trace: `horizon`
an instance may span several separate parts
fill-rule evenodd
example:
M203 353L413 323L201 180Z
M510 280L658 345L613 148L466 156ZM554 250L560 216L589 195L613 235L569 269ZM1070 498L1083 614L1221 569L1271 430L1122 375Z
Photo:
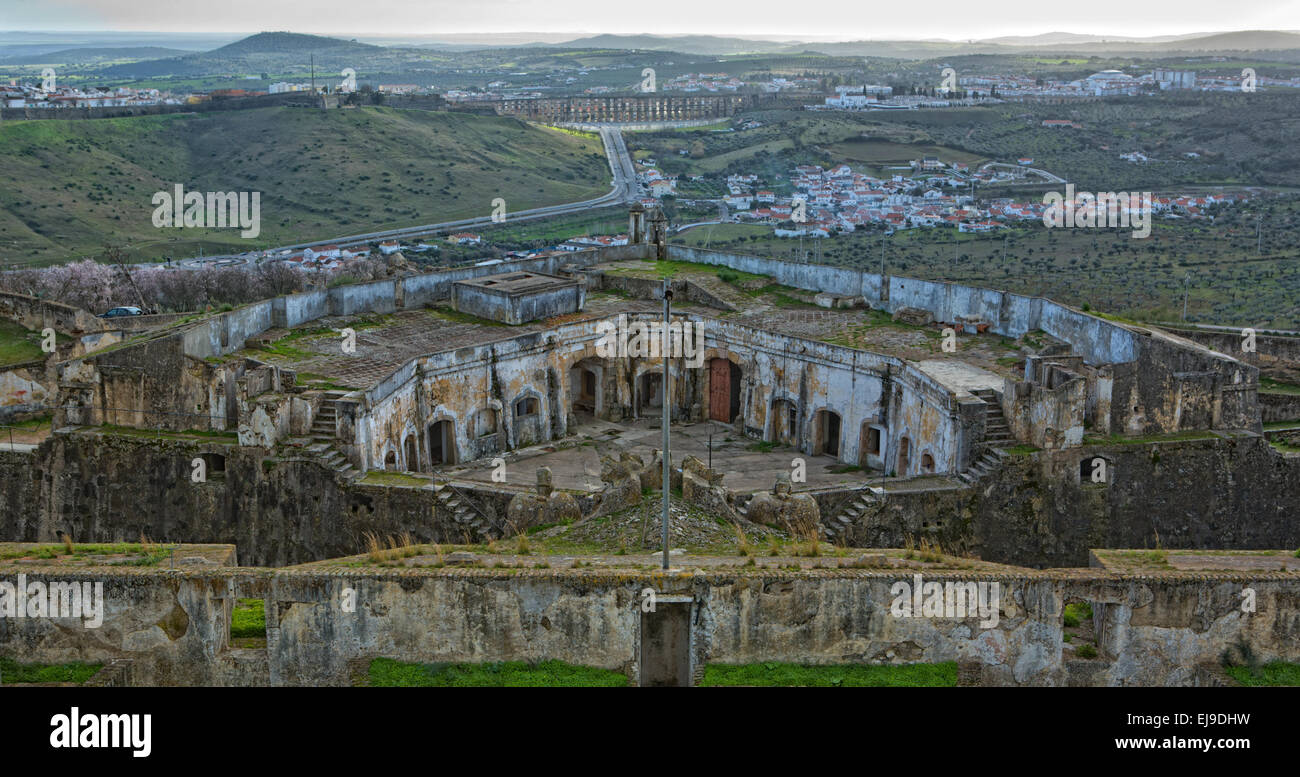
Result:
M578 30L539 31L517 30L480 30L425 32L399 32L387 30L341 31L299 29L190 30L168 29L65 29L47 28L0 29L0 44L9 35L80 36L112 35L229 37L239 39L270 33L281 33L333 38L342 40L389 39L395 42L377 45L399 46L406 40L427 39L431 42L461 42L454 39L514 38L519 40L506 45L551 44L604 36L628 38L647 37L665 39L713 38L773 43L844 43L867 42L896 43L1000 43L1004 45L1059 45L1051 43L1033 43L1034 39L1055 36L1077 36L1097 39L1089 42L1161 42L1173 39L1193 40L1198 38L1241 33L1275 33L1300 35L1300 29L1250 27L1227 29L1199 29L1192 31L1162 31L1139 35L1113 32L1108 33L1056 28L1039 31L1021 31L961 38L930 35L829 35L793 33L777 34L762 32L692 32L684 31L644 32ZM1007 42L1016 39L1027 41L1021 44Z
M845 0L828 0L814 13L792 13L780 0L761 0L738 7L720 5L705 7L683 0L661 0L648 13L638 7L599 6L601 25L590 24L595 5L585 0L565 0L542 7L511 0L490 0L471 6L449 3L424 4L413 0L372 0L361 19L347 0L319 0L308 21L290 5L248 0L232 0L218 7L197 7L180 19L168 0L6 0L6 33L91 34L254 34L261 31L313 28L311 33L334 37L381 36L400 37L546 35L600 35L713 36L783 40L852 41L938 41L951 42L1058 34L1127 38L1202 35L1257 31L1291 31L1300 29L1300 1L1273 0L1229 7L1211 0L1189 0L1181 5L1175 22L1159 7L1135 6L1122 0L1097 0L1083 19L1068 7L1044 7L1033 0L1007 0L990 12L969 13L972 5L955 0L935 0L922 17L908 8L863 9ZM828 28L846 31L828 34Z

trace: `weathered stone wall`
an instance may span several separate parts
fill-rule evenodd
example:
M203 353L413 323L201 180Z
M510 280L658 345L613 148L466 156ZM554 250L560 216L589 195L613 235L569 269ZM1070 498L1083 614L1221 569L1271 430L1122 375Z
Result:
M1241 641L1264 661L1300 659L1300 578L1293 574L1219 575L1175 573L1137 577L1100 573L982 575L936 571L924 575L924 583L997 583L999 604L996 624L973 617L896 617L897 584L917 582L909 570L677 575L471 570L262 571L235 569L201 573L140 569L90 571L11 566L0 568L0 580L104 582L105 622L95 630L64 620L29 618L0 620L0 655L40 662L133 660L131 681L151 685L345 685L352 662L381 657L427 662L555 659L638 675L642 588L691 601L691 664L778 661L820 664L962 661L978 663L981 683L993 685L1065 685L1079 677L1063 661L1063 609L1070 600L1092 602L1099 627L1099 657L1086 679L1096 685L1190 685L1198 681L1198 665L1217 663L1225 650ZM230 607L240 597L263 598L268 626L266 649L229 648ZM1241 612L1241 592L1248 586L1256 592L1256 613Z
M285 565L364 552L366 531L385 537L407 533L420 542L465 542L465 530L437 500L432 490L355 484L344 481L332 470L308 459L272 460L256 449L206 440L152 439L84 433L54 435L33 453L0 453L0 536L7 541L55 541L60 530L83 542L135 542L143 535L157 542L232 543L238 545L241 563L249 565ZM476 504L503 517L507 495L494 499L476 493ZM207 458L207 482L196 483L191 480L194 458Z
M1035 567L1086 566L1089 548L1198 548L1255 549L1300 547L1300 457L1284 457L1258 436L1139 444L1089 445L1062 451L1010 457L996 472L969 489L932 489L890 493L882 505L872 504L855 523L848 540L852 546L900 547L909 539L927 538L951 552L969 553L986 560ZM1106 483L1093 483L1090 476L1096 456L1105 459Z
M1266 423L1270 422L1291 421L1300 420L1300 395L1262 393L1258 395L1261 412L1261 420Z
M101 331L104 327L99 319L89 312L73 306L20 294L0 291L0 317L15 321L30 330L38 332L47 327L66 334Z

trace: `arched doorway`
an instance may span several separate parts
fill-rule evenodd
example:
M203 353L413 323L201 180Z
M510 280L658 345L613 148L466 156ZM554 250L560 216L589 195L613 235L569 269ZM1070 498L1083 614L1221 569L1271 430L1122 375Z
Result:
M656 371L643 373L640 379L640 407L644 410L662 409L663 404L663 382L661 373Z
M407 436L404 443L405 461L405 467L406 471L419 471L417 448L416 442L414 434Z
M586 413L597 416L602 412L601 375L603 371L599 365L588 361L583 361L574 365L569 371L569 386L570 408L575 414Z
M859 464L864 470L873 466L884 466L884 459L882 455L882 449L884 434L882 427L872 425L870 421L862 423L859 450Z
M897 460L897 466L896 475L900 477L905 477L909 474L910 458L910 439L905 436L900 439Z
M824 409L817 412L815 424L814 454L823 454L838 457L840 449L841 425L841 418L839 414L833 411Z
M456 460L456 451L454 425L450 419L443 419L430 424L428 428L429 460L431 466L454 464Z
M709 413L712 420L728 423L733 422L740 413L740 396L742 380L742 372L739 366L724 358L716 358L710 361L709 384Z
M778 444L792 446L797 444L798 422L798 412L796 404L789 400L779 399L772 402L772 426L771 441Z

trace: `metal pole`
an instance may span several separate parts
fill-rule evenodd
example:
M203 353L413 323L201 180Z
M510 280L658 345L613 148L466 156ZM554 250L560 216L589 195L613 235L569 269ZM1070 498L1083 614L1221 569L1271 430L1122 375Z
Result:
M670 304L672 293L669 287L669 281L666 277L663 282L664 318L663 329L661 338L663 359L662 402L663 417L662 422L662 447L663 451L662 488L662 568L666 571L669 567L669 520L670 498L670 436L669 431L671 399L670 401L669 350L669 340Z

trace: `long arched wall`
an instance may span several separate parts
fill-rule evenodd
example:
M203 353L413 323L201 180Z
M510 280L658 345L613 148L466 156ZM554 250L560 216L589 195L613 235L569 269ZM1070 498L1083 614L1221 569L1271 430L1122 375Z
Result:
M662 371L661 358L602 356L600 319L592 319L506 340L417 358L368 393L356 429L362 469L383 468L385 451L400 447L403 435L417 429L420 469L430 469L429 425L439 419L453 420L457 462L466 462L562 437L567 433L574 396L569 371L580 363L599 365L600 417L615 421L660 414L641 406L641 376ZM837 459L848 464L860 463L863 424L875 424L885 429L885 450L894 452L905 435L915 453L903 475L921 474L921 451L932 455L936 473L955 473L964 469L973 441L963 420L961 402L943 386L900 359L696 316L678 317L704 328L704 349L697 359L671 359L673 416L681 420L700 421L710 417L710 360L725 359L740 370L740 411L734 423L748 435L773 440L772 402L787 399L796 409L795 435L797 450L807 455L826 445L813 430L818 410L832 410L840 417ZM485 435L476 434L476 416L486 408L497 409L498 432ZM537 399L524 406L536 412L519 416L520 399ZM656 318L633 316L628 323Z

